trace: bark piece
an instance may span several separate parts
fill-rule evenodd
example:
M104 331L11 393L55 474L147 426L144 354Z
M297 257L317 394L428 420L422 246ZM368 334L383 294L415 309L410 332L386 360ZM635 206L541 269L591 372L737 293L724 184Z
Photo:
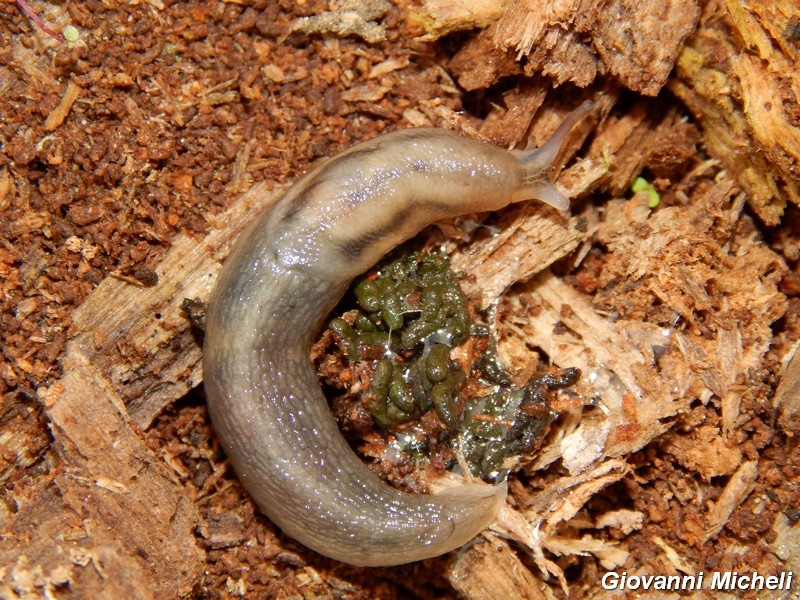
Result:
M719 533L725 525L733 512L747 497L754 488L758 470L758 460L744 462L731 478L720 497L711 507L707 520L707 524L704 541L708 541Z
M688 163L698 155L695 145L697 135L693 126L685 122L685 116L674 106L668 107L657 100L638 103L623 115L609 115L599 126L599 130L592 142L589 153L593 156L606 154L613 157L613 165L606 185L612 193L621 196L627 194L632 181L646 168L657 176L671 177L680 176Z
M606 69L626 87L646 95L655 96L665 84L684 41L694 29L700 15L700 8L694 0L645 1L635 0L617 0L597 11L597 28L592 28L593 43Z
M506 148L517 148L530 146L531 138L528 134L534 117L545 101L548 90L548 82L538 77L521 82L517 87L503 94L503 106L506 111L496 110L490 113L484 121L481 131L487 138Z
M589 85L600 74L611 73L626 87L646 95L656 95L666 82L685 39L693 31L700 13L697 3L692 0L672 0L668 3L615 0L604 6L590 0L577 0L555 3L538 0L514 0L499 23L494 40L499 48L514 48L518 60L527 56L526 72L539 71L554 78L557 85L569 81L581 87Z
M774 399L775 405L780 412L779 422L786 433L796 434L800 426L800 342L795 346L791 351L791 358L781 376L780 382L776 390Z
M478 33L474 38L465 43L448 64L448 69L455 75L460 86L469 91L487 88L495 84L503 77L521 73L522 69L509 51L496 46L494 39L497 25L493 25Z

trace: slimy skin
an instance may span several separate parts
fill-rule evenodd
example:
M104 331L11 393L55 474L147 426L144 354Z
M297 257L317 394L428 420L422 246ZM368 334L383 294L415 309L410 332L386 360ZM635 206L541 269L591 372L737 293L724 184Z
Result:
M436 220L468 213L496 210L510 203L535 198L567 211L568 202L549 181L552 165L568 132L592 107L588 101L568 117L547 143L537 150L509 151L438 129L410 129L388 134L360 144L316 167L296 183L241 236L224 265L207 309L204 348L205 387L213 426L239 478L263 513L288 535L325 556L357 566L388 566L430 558L460 547L488 526L505 501L506 485L471 483L434 496L410 494L393 489L369 471L344 440L330 411L308 354L312 340L353 279L376 263L385 253Z

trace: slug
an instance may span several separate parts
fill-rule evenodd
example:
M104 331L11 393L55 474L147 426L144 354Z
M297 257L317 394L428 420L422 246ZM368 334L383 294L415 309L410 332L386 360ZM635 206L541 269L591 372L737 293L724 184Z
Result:
M487 527L506 500L506 484L471 483L431 496L396 491L370 472L344 440L330 411L309 356L312 339L353 278L367 270L388 251L436 220L474 212L496 210L514 202L537 198L564 212L570 205L549 179L552 166L570 129L593 108L589 101L570 114L546 143L536 150L510 151L435 128L404 129L364 142L316 166L296 183L242 234L225 262L207 308L203 360L206 395L212 423L238 477L262 512L289 536L325 556L357 566L390 566L433 557L460 547Z

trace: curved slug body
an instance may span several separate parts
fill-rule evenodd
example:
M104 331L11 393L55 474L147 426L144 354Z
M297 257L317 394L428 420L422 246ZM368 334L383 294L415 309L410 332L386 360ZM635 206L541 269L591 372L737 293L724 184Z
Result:
M467 213L498 209L514 201L538 198L565 210L569 204L550 182L549 172L567 132L592 106L588 102L569 116L544 147L534 151L508 151L439 129L411 129L388 134L359 145L315 167L243 233L225 263L207 309L204 348L205 385L212 422L240 480L264 514L290 536L323 555L357 566L382 566L406 563L436 556L463 545L490 524L506 496L505 484L494 486L477 482L433 496L405 494L378 480L356 456L341 435L327 405L308 355L312 339L353 278L377 262L385 253L435 220Z

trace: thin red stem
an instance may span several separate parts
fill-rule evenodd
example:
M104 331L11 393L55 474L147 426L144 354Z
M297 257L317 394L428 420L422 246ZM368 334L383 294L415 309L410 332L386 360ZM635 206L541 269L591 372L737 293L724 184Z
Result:
M51 29L42 19L30 6L25 0L16 0L17 4L20 8L42 31L62 44L66 43L66 40L62 34Z

